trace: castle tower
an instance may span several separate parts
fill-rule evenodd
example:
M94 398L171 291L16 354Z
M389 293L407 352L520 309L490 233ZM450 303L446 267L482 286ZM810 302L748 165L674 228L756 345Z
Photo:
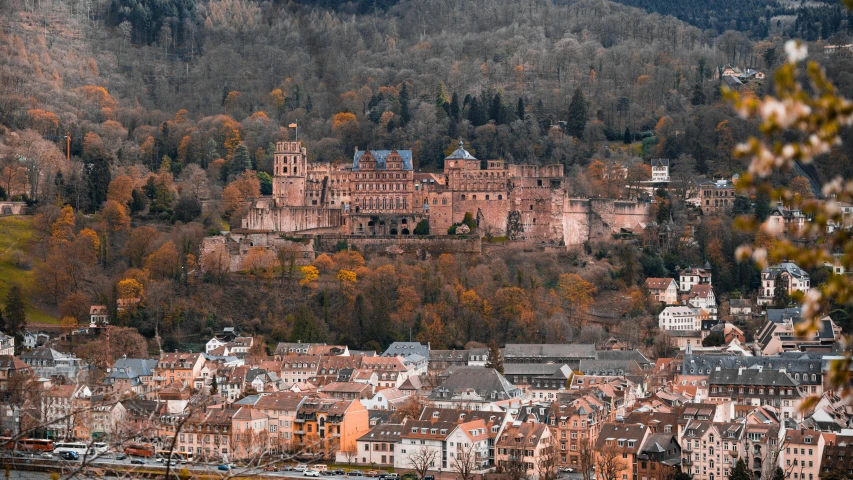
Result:
M300 142L287 141L285 142L277 142L274 155L273 196L277 206L304 206L307 168L307 157L306 148L301 146Z

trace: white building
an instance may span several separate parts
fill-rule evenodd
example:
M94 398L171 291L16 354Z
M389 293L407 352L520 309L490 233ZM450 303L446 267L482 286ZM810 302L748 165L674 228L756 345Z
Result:
M701 309L684 306L669 306L662 311L659 316L659 328L663 331L679 330L684 331L697 331L701 329Z
M227 344L228 343L214 336L206 343L205 348L205 353L210 354L214 350Z
M0 332L0 355L6 355L10 356L14 355L15 338Z
M796 291L807 292L810 288L810 275L792 262L784 262L767 268L761 272L761 287L759 291L759 296L757 300L758 305L766 305L772 303L775 294L777 277L786 284L786 290L789 296Z
M679 287L679 291L685 293L690 291L694 285L701 284L712 285L712 277L710 269L710 264L706 263L705 268L691 267L683 270L680 274L678 285Z
M652 177L652 182L669 182L670 180L669 170L670 164L670 160L661 158L659 159L651 159Z
M717 319L717 306L714 291L710 284L699 284L693 286L687 296L687 305L694 308L702 309L709 313L712 319Z

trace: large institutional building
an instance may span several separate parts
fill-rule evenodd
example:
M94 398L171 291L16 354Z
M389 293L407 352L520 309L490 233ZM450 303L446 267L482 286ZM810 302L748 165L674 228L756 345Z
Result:
M522 240L575 243L575 239L587 240L593 234L594 226L603 227L607 234L623 228L632 228L645 219L646 205L602 199L570 199L566 194L563 165L506 165L503 160L481 161L469 153L460 140L459 147L445 159L443 173L423 173L414 171L411 150L356 150L351 165L339 166L326 163L308 163L306 148L297 142L277 142L274 158L273 195L253 200L243 226L247 230L301 233L330 233L377 236L411 236L419 221L428 220L432 234L444 235L452 224L461 222L467 212L472 215L480 232ZM600 218L601 222L589 221L590 213Z

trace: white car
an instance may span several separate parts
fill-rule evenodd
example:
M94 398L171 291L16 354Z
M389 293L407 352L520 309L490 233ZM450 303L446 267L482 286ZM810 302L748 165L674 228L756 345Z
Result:
M308 469L303 472L303 476L314 477L319 477L320 475L319 471L311 469Z

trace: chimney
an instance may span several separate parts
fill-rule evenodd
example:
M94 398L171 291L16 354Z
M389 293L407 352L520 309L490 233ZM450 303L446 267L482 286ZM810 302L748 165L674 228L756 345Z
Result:
M738 374L739 376L742 375L743 369L743 367L741 366L739 367L738 368Z

